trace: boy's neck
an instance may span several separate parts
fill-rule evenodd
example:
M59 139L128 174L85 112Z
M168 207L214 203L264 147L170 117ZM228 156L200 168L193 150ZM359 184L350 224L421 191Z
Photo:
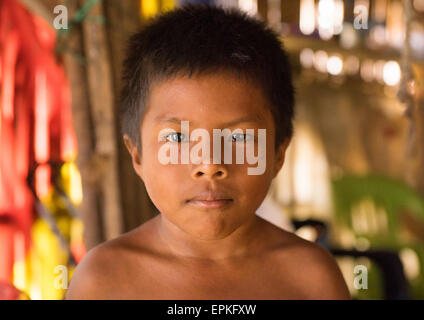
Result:
M155 228L159 237L162 241L163 245L170 254L182 258L194 258L220 261L237 257L244 257L252 253L254 249L259 247L260 239L260 232L262 224L261 219L255 213L251 218L225 238L214 240L207 240L196 238L182 230L161 214L156 221Z

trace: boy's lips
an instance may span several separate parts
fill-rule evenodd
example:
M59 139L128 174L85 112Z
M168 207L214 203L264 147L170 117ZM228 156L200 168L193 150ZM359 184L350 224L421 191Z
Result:
M193 205L197 207L206 208L220 208L229 204L233 202L233 200L230 196L223 192L217 191L204 191L206 192L201 192L196 195L196 196L192 198L187 201L190 205Z

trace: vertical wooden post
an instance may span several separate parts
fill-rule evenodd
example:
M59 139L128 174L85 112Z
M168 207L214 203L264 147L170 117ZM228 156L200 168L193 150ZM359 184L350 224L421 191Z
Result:
M116 237L123 231L122 225L122 214L120 198L115 120L114 115L114 96L112 81L112 74L107 43L107 38L105 24L95 19L85 18L82 24L84 36L84 45L87 67L87 73L90 107L93 119L95 143L94 147L95 153L95 158L99 160L97 168L100 174L100 187L101 195L100 204L104 227L104 235L106 240ZM103 2L97 2L91 9L89 14L93 17L100 17L104 16L103 7Z
M141 28L139 1L124 1L104 0L105 7L106 23L111 59L111 65L113 72L113 80L115 92L115 114L116 126L119 127L119 116L118 112L119 104L119 98L118 94L122 86L121 80L122 64L125 54L126 43L129 37ZM116 137L118 148L119 174L119 185L121 192L122 207L124 212L123 219L125 231L135 228L155 215L155 209L148 195L142 180L137 176L133 168L130 157L123 142L122 137L118 129Z
M299 23L300 7L300 1L299 1L283 0L285 1L281 1L281 12L282 22L287 23L295 25Z
M407 177L410 183L424 196L424 143L423 145L424 137L424 64L413 63L411 67L413 72L413 77L414 81L410 83L410 90L413 98L413 102L411 120L411 125L413 129L409 149L409 156L407 159L408 165Z
M268 8L267 3L268 0L259 0L258 3L258 13L261 18L263 21L267 21L267 12Z
M77 164L81 174L83 193L83 198L81 206L79 208L84 224L84 242L87 249L90 249L102 241L102 226L99 211L97 205L98 191L98 184L92 169L92 160L94 149L94 141L89 103L89 93L84 63L81 59L83 56L82 31L80 25L76 25L74 30L67 35L66 40L66 49L62 53L66 74L70 84L72 99L72 110L73 124L77 139L78 147ZM66 4L68 8L68 13L71 17L78 8L75 2L69 2L62 1L62 4Z

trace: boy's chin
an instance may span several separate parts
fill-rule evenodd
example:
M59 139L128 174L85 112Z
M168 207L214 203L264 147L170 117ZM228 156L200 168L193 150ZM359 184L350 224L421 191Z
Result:
M183 230L194 238L207 241L214 240L218 240L223 239L230 235L238 226L233 225L234 222L217 219L212 219L207 221L198 221L188 226L183 227Z

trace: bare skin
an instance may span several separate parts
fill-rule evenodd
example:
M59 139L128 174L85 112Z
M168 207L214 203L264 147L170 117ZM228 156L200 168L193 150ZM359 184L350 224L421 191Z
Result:
M266 99L258 86L251 82L239 79L227 73L216 73L192 78L178 78L156 84L151 90L147 111L141 125L142 155L126 135L124 140L132 159L135 171L143 181L150 197L161 213L137 228L117 238L102 244L89 251L74 272L66 299L350 299L349 293L335 261L327 251L316 245L278 228L257 216L255 212L265 197L271 183L283 165L285 152L289 142L289 138L275 150L275 124ZM180 125L168 119L190 120L190 129L203 128L211 132L213 128L267 128L266 171L261 175L246 175L248 164L211 164L194 164L162 165L157 159L158 150L164 142L158 141L158 133L165 128L174 128L177 132ZM228 205L221 208L206 208L195 206L192 200L200 191L222 191L228 199Z
M103 244L91 250L78 267L73 277L66 299L235 299L350 299L344 280L333 258L322 248L276 227L256 216L257 223L255 249L248 254L214 260L204 257L178 256L163 241L157 233L157 228L161 218L157 216L138 228L116 239Z

